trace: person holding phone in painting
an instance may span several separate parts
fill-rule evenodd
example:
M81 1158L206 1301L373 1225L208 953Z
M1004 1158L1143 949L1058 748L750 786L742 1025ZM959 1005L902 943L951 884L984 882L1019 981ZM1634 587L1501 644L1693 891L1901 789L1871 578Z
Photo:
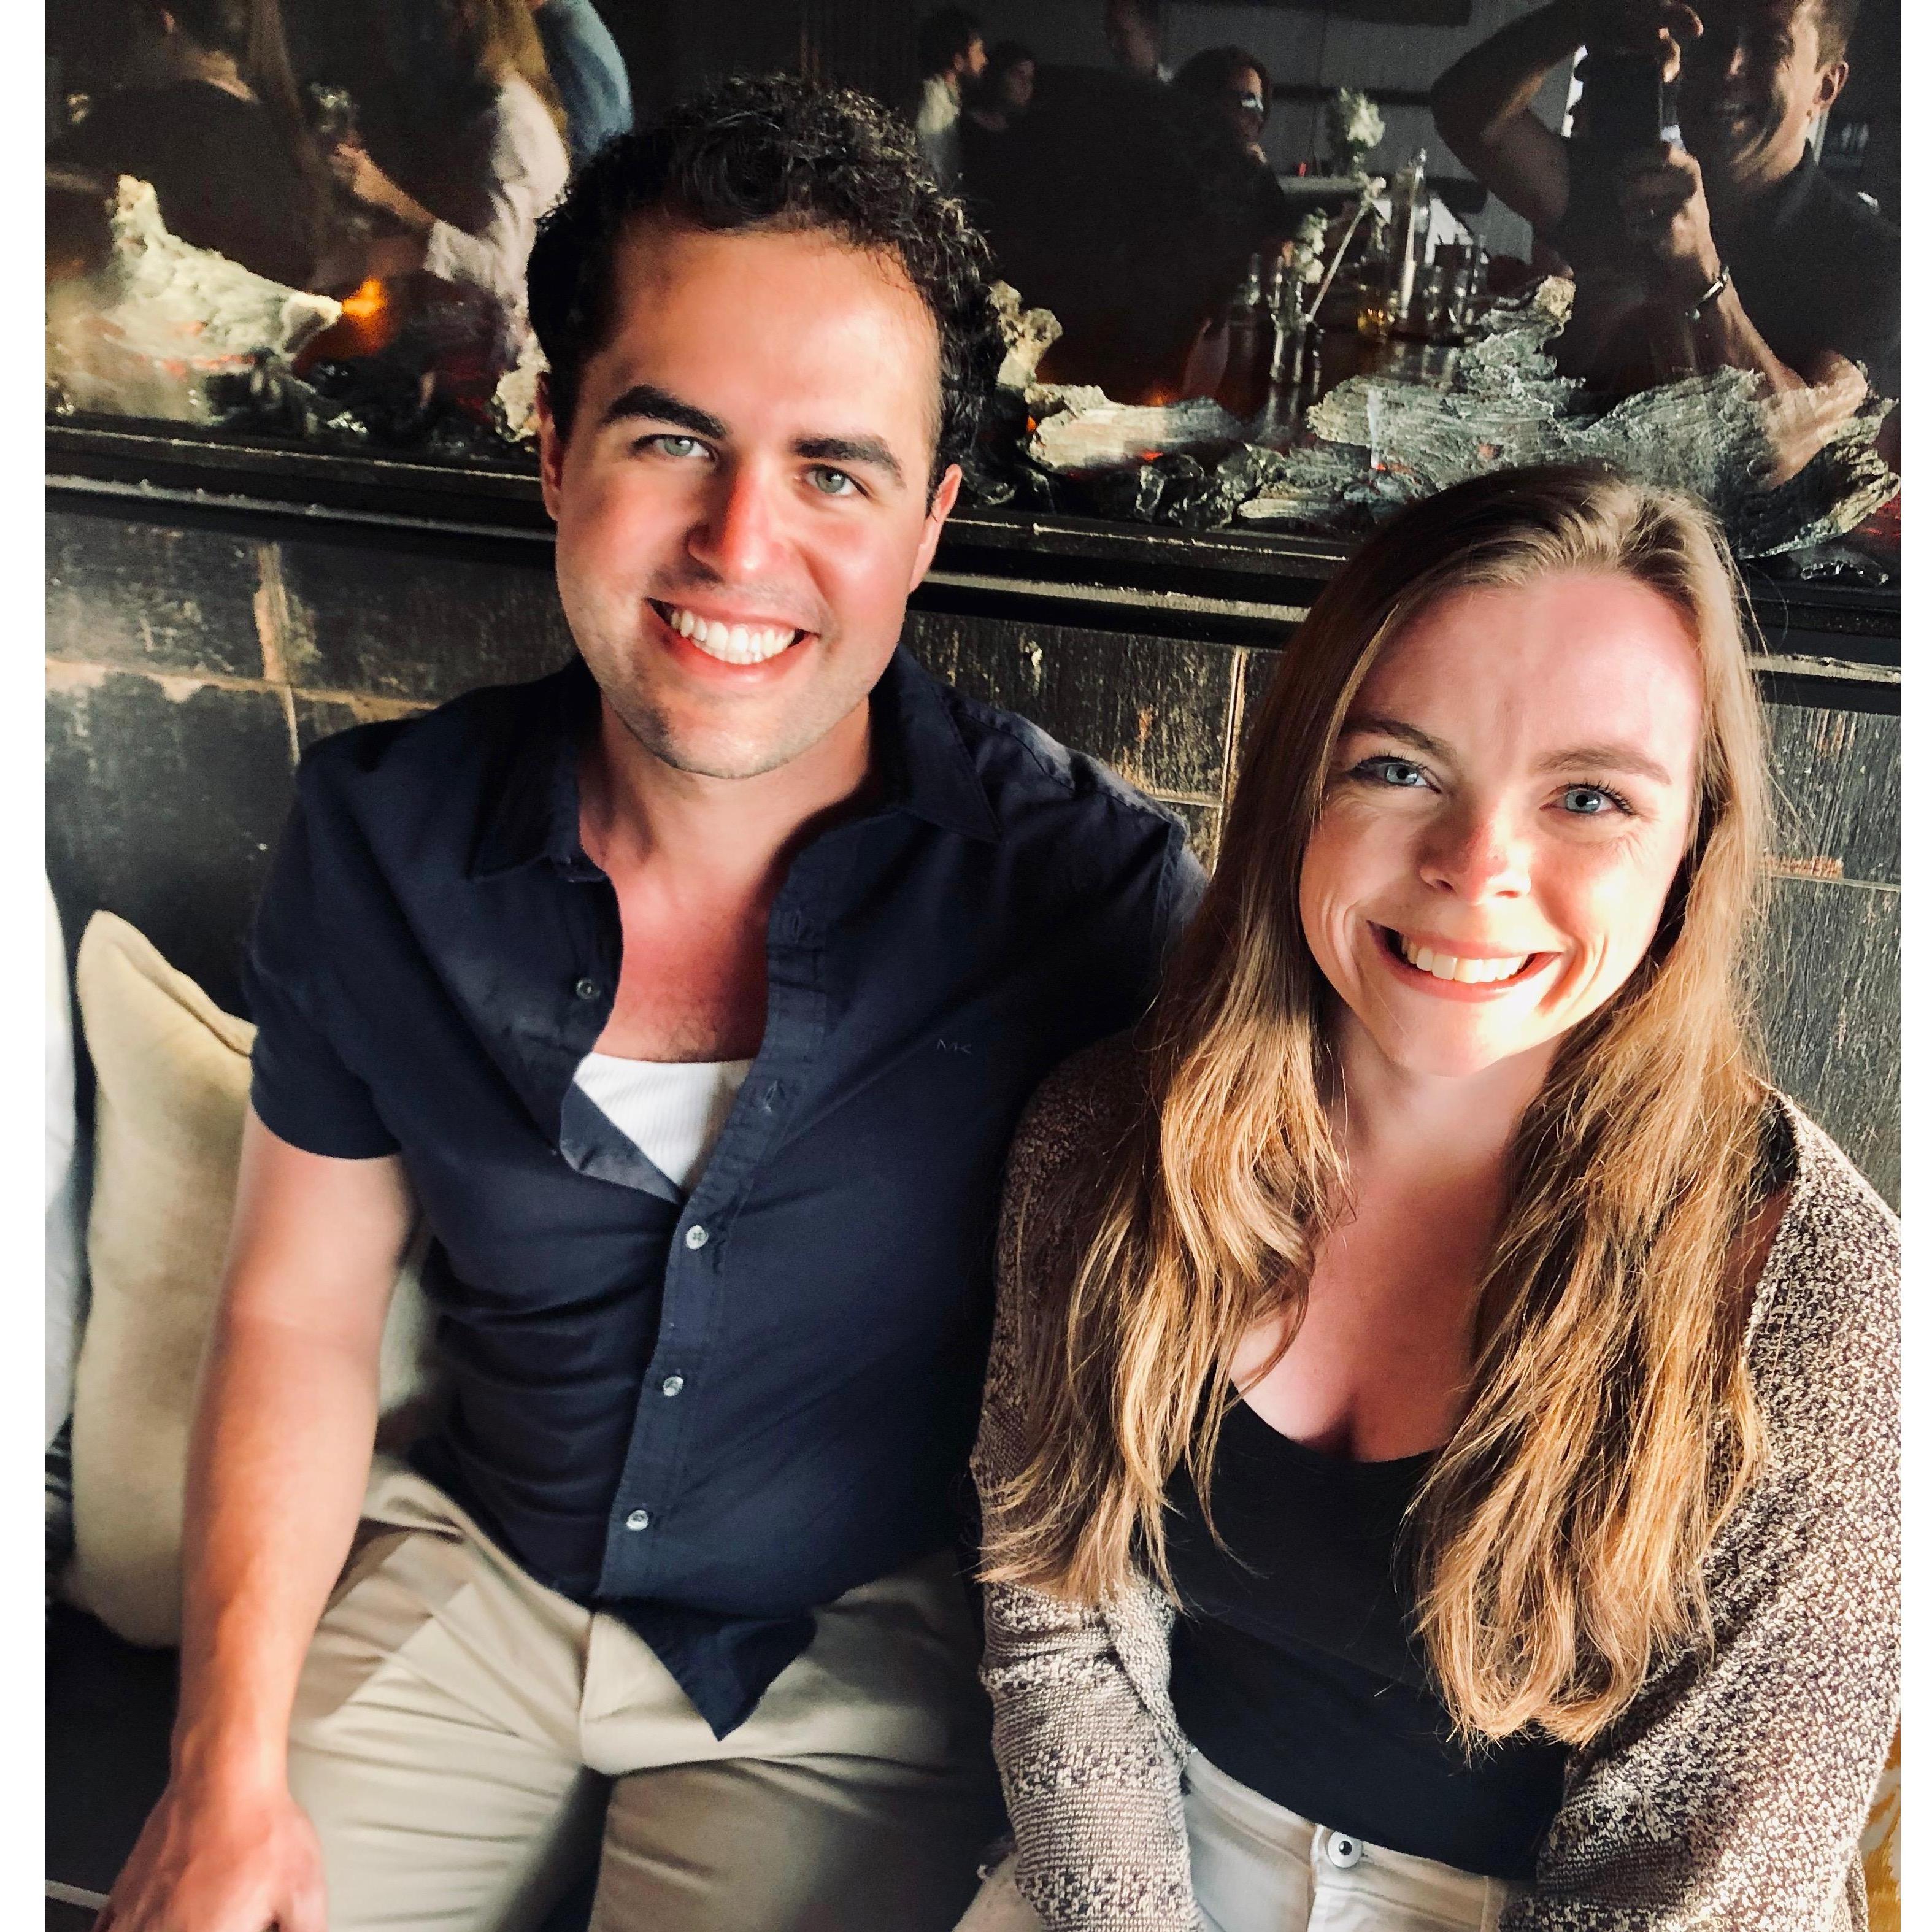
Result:
M1867 201L1832 181L1812 158L1809 134L1844 88L1856 0L1557 0L1507 26L1457 62L1435 85L1432 105L1447 142L1478 177L1572 265L1576 276L1576 310L1558 346L1560 368L1622 392L1678 375L1730 366L1755 372L1772 394L1820 388L1850 408L1870 388L1895 398L1899 380L1899 237L1897 228ZM1576 127L1566 141L1538 118L1530 104L1549 74L1569 62L1586 47Z

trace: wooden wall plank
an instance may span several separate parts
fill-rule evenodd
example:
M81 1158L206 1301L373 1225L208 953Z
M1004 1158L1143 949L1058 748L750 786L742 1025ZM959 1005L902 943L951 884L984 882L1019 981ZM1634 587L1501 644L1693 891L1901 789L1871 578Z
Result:
M1234 647L931 612L909 612L904 640L930 670L971 695L1018 712L1070 747L1103 760L1131 783L1153 794L1216 804L1221 796L1237 656Z
M113 663L164 672L260 677L264 670L254 602L259 586L259 544L244 538L130 520L118 506L110 512L51 509L47 516L46 652L50 657L92 663Z
M292 761L285 706L279 693L209 682L179 682L111 670L60 667L50 680L48 696L48 869L70 950L92 911L104 908L129 920L224 1008L241 1010L238 971L242 942L292 796Z
M1778 870L1810 872L1813 876L1894 885L1900 882L1899 802L1901 796L1900 724L1897 716L1778 704L1766 707L1772 760L1777 790L1772 847Z
M1900 1202L1900 893L1894 889L1781 878L1773 886L1768 966L1761 1014L1774 1078L1832 1134L1877 1190L1897 1208Z
M479 686L533 679L566 662L574 646L558 600L548 546L378 540L359 532L347 538L287 540L277 547L285 592L286 677L294 688L434 704Z

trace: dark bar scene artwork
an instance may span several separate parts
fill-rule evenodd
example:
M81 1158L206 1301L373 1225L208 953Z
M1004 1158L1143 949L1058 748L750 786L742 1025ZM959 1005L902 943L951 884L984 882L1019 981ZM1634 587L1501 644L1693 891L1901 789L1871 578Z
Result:
M1159 8L1066 4L985 12L827 4L734 9L701 22L674 8L530 6L521 0L184 5L161 15L112 0L76 0L50 23L49 407L58 422L162 419L237 444L284 444L496 468L527 467L538 352L522 310L520 275L539 216L580 160L652 102L754 54L902 107L942 188L960 196L994 250L1010 350L967 477L966 500L1139 523L1353 537L1398 506L1493 465L1598 456L1712 502L1738 554L1807 577L1880 584L1898 571L1897 39L1884 7L1777 9L1720 0L1632 42L1613 6L1426 4Z
M1904 286L1901 0L61 0L45 8L46 1932L1902 1932L1901 1396Z

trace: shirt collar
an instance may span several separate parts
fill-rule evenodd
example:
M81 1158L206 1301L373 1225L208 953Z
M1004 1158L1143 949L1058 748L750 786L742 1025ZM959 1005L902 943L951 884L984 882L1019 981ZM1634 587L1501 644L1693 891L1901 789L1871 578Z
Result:
M510 872L546 860L566 879L600 876L580 848L577 763L579 746L596 723L602 699L596 683L580 656L532 688L527 726L506 748L491 792L486 796L470 868L472 879L484 879Z
M1766 236L1775 236L1793 220L1824 177L1809 147L1802 151L1797 165L1767 191L1751 218L1748 226L1755 233Z
M486 803L469 872L475 880L494 877L546 860L566 879L599 876L580 848L577 762L580 748L596 720L601 695L587 666L579 656L534 691L530 727L509 749L494 796ZM907 811L944 830L985 840L998 838L999 824L940 687L902 646L897 650L872 694L873 744L884 788L884 808Z
M885 788L884 806L908 812L944 830L986 841L998 839L1000 827L940 685L901 645L872 694L874 754Z

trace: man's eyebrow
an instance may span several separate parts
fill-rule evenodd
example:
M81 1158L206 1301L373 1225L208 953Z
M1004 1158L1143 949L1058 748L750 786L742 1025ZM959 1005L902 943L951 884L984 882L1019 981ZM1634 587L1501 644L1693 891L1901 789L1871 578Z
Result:
M878 437L862 435L854 436L830 436L798 439L792 446L794 454L812 460L876 467L890 476L895 484L903 486L904 479L902 466L884 442Z
M1408 745L1432 757L1452 762L1454 756L1446 744L1405 721L1383 714L1358 714L1346 719L1340 736L1345 737L1358 734L1388 736Z
M599 427L626 418L640 418L664 422L713 440L724 440L728 434L726 425L718 418L650 384L636 384L619 396L604 411Z
M1611 770L1643 777L1666 787L1673 782L1673 774L1640 747L1627 742L1606 742L1571 748L1553 753L1538 762L1538 770L1545 772L1576 770Z

